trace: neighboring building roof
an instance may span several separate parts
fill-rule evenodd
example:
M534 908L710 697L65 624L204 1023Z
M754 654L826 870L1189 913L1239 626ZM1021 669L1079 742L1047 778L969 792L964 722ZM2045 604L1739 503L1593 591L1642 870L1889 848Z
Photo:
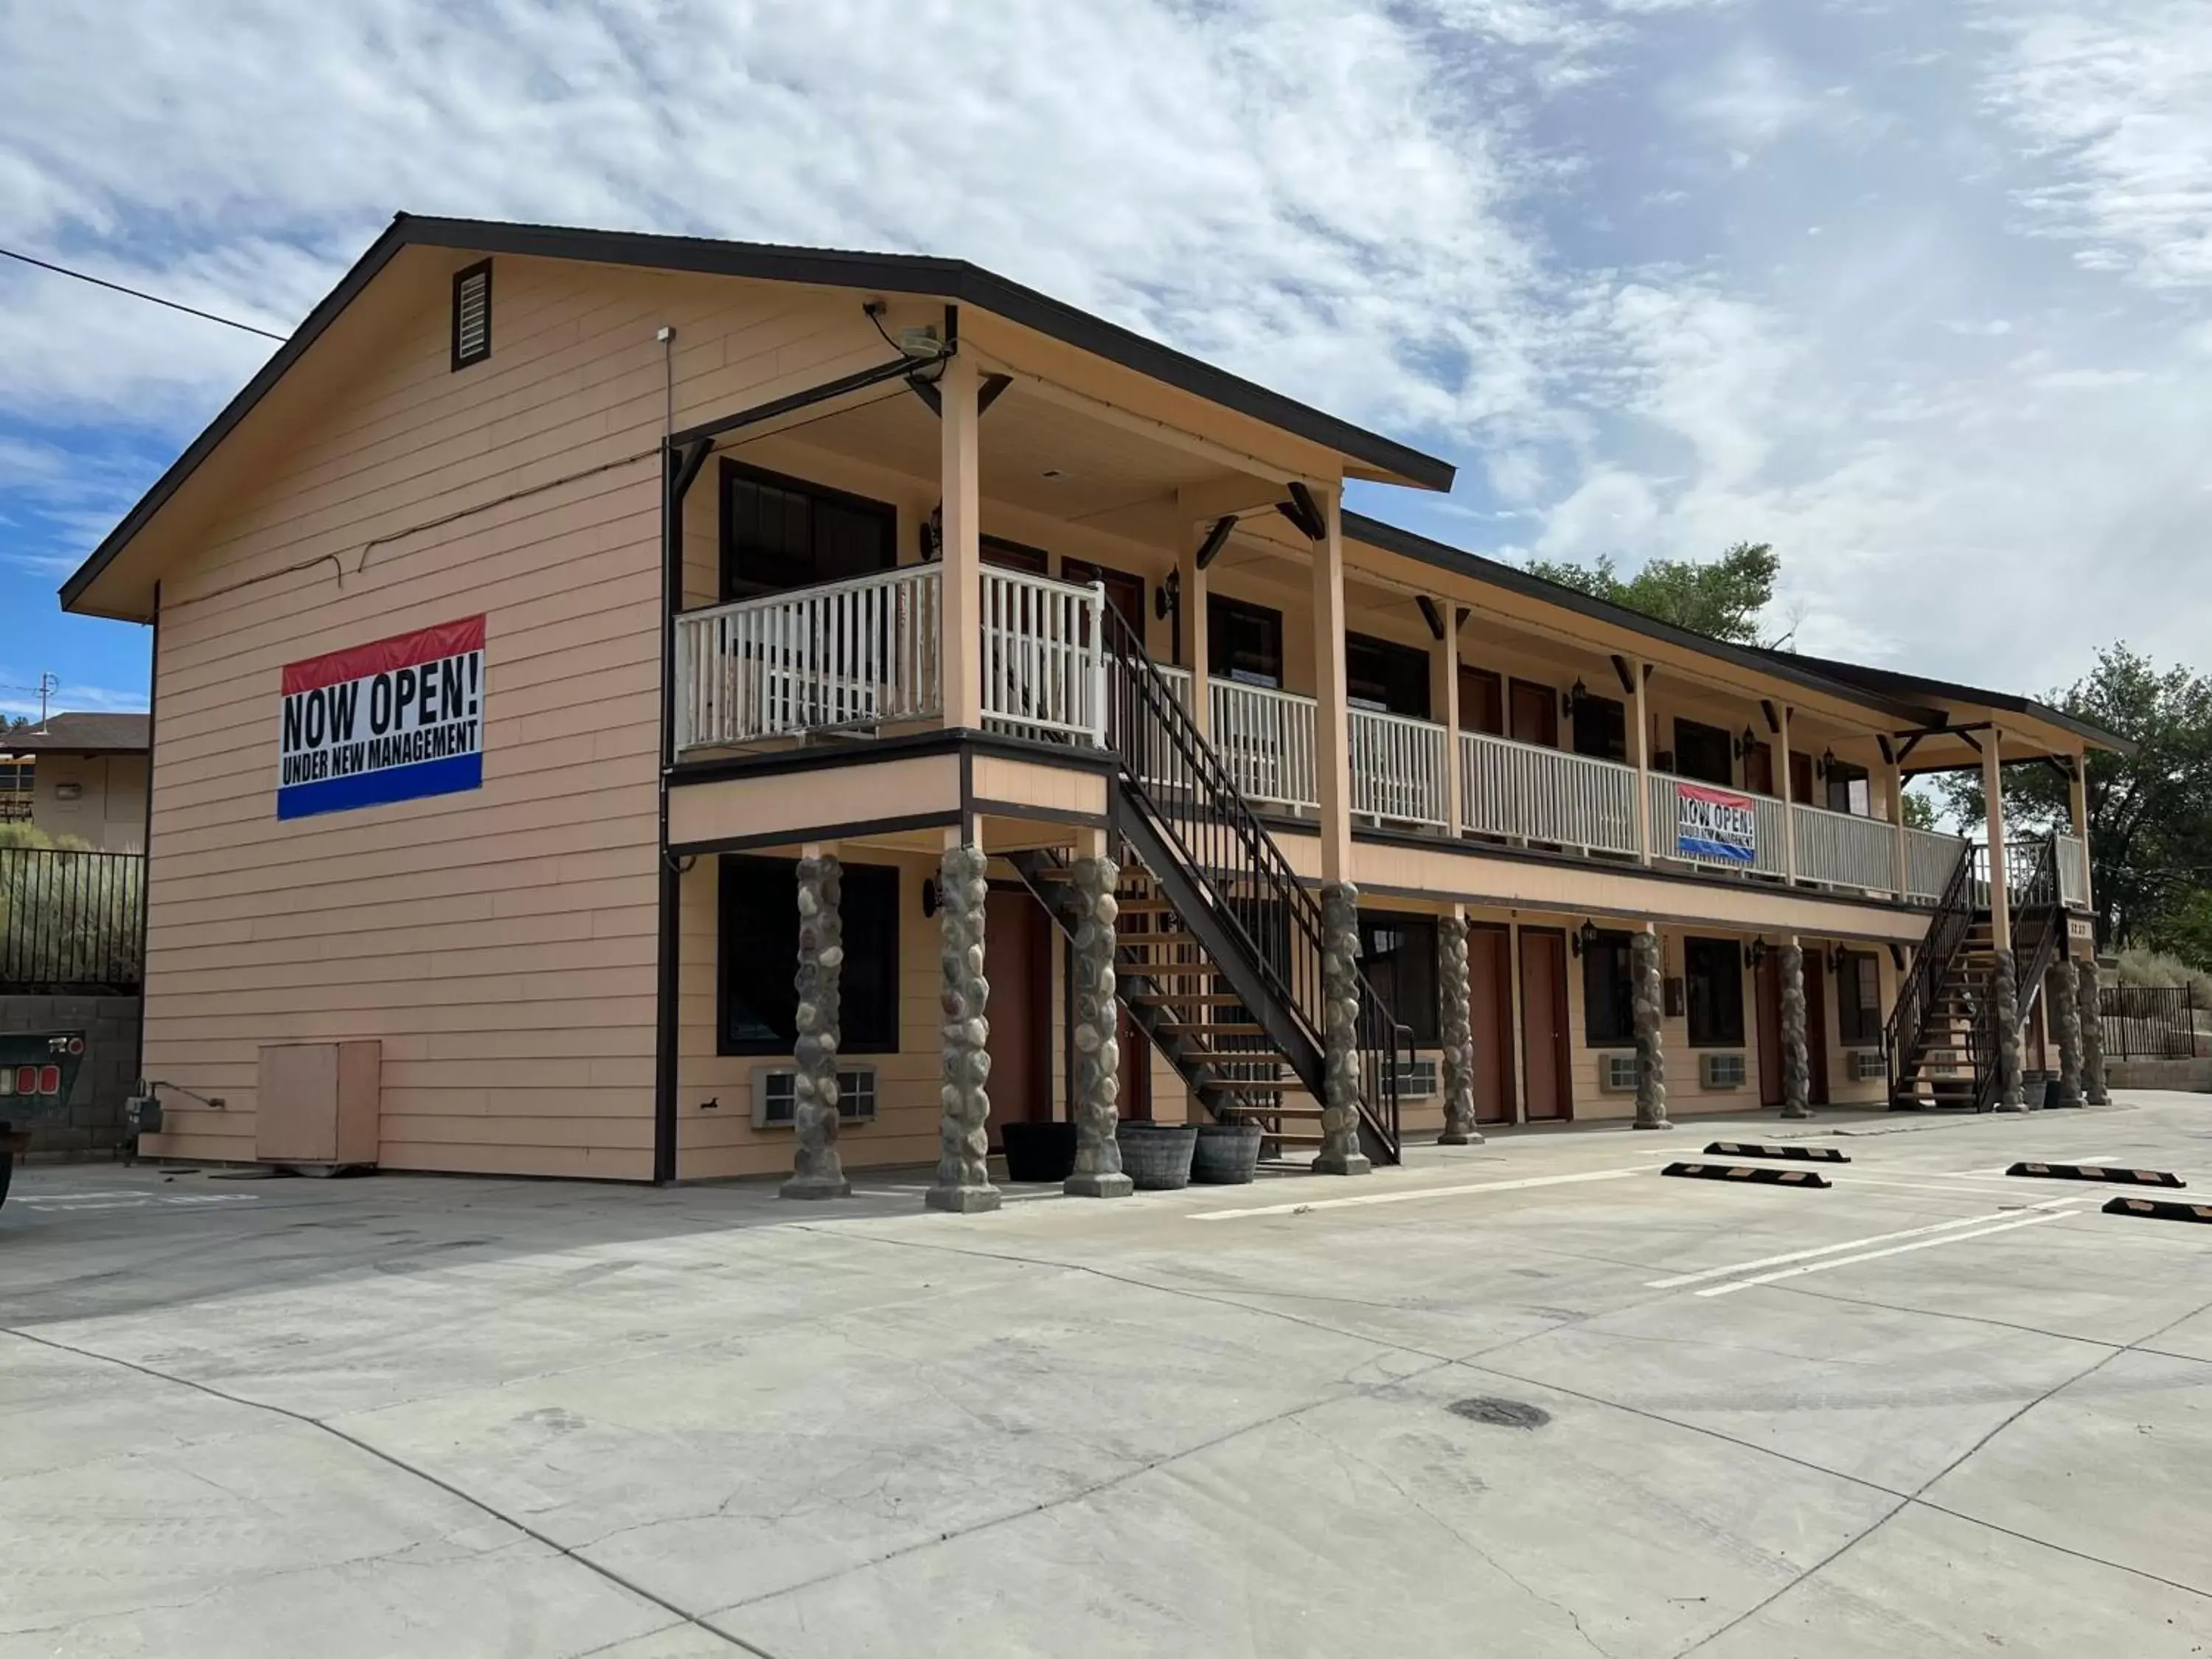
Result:
M1899 688L1878 688L1846 679L1829 665L1713 638L1545 579L1522 569L1358 514L1346 512L1342 529L1348 538L1472 578L1675 646L1764 674L1774 676L1850 702L1881 708L1914 725L1940 722L1941 712L1908 700Z
M398 252L410 245L580 261L924 296L972 306L1339 453L1409 485L1448 492L1456 474L1454 465L1257 385L963 260L924 256L847 252L698 238L412 216L401 213L307 317L302 324L61 586L62 605L70 608L85 589Z
M1827 677L1891 695L1933 697L2016 713L2053 725L2091 742L2125 755L2134 755L2138 746L2131 740L2076 718L2039 701L2021 696L1939 680L1931 678L1783 651L1762 649L1762 654L1778 660L1808 665Z
M73 712L52 714L44 724L0 733L0 752L22 753L48 751L85 754L145 752L151 747L151 718L149 714Z

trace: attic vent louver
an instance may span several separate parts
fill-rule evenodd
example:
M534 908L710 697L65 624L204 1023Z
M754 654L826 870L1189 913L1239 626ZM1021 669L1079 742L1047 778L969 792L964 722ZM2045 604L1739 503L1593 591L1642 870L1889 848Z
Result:
M488 357L491 350L492 264L488 260L457 271L453 278L452 353L452 368L456 370Z

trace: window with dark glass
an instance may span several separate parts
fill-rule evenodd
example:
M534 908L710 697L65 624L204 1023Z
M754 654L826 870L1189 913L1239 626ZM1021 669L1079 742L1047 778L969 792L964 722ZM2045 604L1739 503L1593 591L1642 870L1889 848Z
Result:
M1575 700L1572 719L1573 750L1578 754L1618 762L1626 761L1626 708L1622 701L1586 692Z
M1725 1047L1741 1045L1744 1041L1743 965L1741 947L1733 940L1692 938L1684 942L1688 1038L1691 1047Z
M789 1054L796 1042L796 970L799 933L796 866L792 860L724 855L720 860L719 999L718 1052L726 1054ZM898 870L894 866L846 864L841 886L845 958L841 972L842 1054L895 1054L898 1048Z
M1426 720L1430 711L1430 662L1427 654L1419 648L1357 634L1346 635L1346 685L1348 700L1353 706Z
M1280 689L1283 672L1283 631L1281 612L1270 608L1208 594L1209 671L1213 677Z
M1624 933L1601 933L1583 950L1585 1042L1589 1047L1624 1046L1635 1041L1632 995L1631 935Z
M1845 952L1837 977L1839 1041L1849 1047L1880 1044L1883 1039L1878 956L1870 952Z
M1734 739L1727 730L1689 720L1677 719L1674 723L1674 770L1680 776L1724 787L1733 786Z
M1413 1031L1412 1042L1420 1045L1440 1042L1437 971L1437 928L1434 916L1362 910L1359 918L1361 967L1372 986L1399 1023Z
M726 459L721 463L721 590L725 602L830 582L892 568L896 563L896 517L892 506Z
M1831 761L1825 765L1826 804L1830 811L1862 816L1870 816L1869 776L1866 768L1846 762Z

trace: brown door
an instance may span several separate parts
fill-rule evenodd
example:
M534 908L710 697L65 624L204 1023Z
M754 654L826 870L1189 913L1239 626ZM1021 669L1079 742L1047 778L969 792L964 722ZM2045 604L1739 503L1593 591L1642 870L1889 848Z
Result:
M1558 746L1558 696L1550 687L1516 678L1510 684L1510 735L1515 740L1550 747Z
M1106 602L1114 608L1141 641L1146 623L1145 606L1146 584L1142 576L1063 556L1061 562L1061 580L1076 584L1101 583Z
M1789 772L1792 802L1810 805L1814 804L1814 788L1813 758L1809 754L1793 750L1789 757Z
M1780 962L1778 951L1770 947L1756 969L1755 994L1760 1098L1762 1105L1777 1106L1784 1102L1784 1084L1781 1024Z
M1046 575L1048 570L1048 556L1043 550L986 536L981 539L981 556L983 563L1039 575Z
M1806 999L1809 1073L1808 1104L1826 1104L1829 1099L1828 1053L1829 1048L1826 957L1818 950L1808 947L1804 950L1803 977Z
M1460 722L1462 729L1502 736L1505 732L1502 682L1498 673L1463 665L1459 670Z
M1744 787L1747 791L1771 796L1774 795L1773 754L1771 745L1762 742L1754 744L1744 761Z
M1125 1008L1121 1011L1119 1023L1121 1060L1118 1078L1118 1115L1124 1120L1148 1121L1152 1118L1150 1048L1148 1040Z
M1558 1121L1571 1116L1566 969L1566 942L1562 930L1522 928L1520 934L1523 1039L1525 1052L1527 1116L1531 1121Z
M1049 1121L1052 1115L1048 1075L1051 968L1048 917L1027 892L992 891L987 900L985 957L990 988L987 1051L990 1058L988 1139L996 1146L1003 1123Z
M1507 927L1473 923L1468 936L1474 1103L1477 1122L1490 1124L1510 1123L1515 1117L1515 1073L1512 1021L1510 939Z

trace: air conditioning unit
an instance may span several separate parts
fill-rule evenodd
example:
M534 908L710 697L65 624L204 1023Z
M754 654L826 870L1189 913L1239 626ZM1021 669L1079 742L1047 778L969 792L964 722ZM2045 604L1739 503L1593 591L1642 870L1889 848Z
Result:
M1439 1089L1439 1060L1433 1057L1411 1057L1402 1062L1398 1074L1397 1091L1401 1100L1429 1098L1436 1096Z
M1885 1056L1880 1049L1854 1049L1849 1054L1849 1076L1854 1081L1868 1081L1887 1079L1887 1072Z
M1638 1058L1634 1053L1606 1053L1599 1055L1599 1085L1601 1091L1618 1093L1636 1091L1638 1083Z
M795 1115L795 1069L789 1066L757 1067L752 1074L752 1125L757 1128L793 1127ZM877 1111L877 1071L872 1066L838 1069L839 1117L844 1122L874 1121Z
M1736 1090L1745 1086L1747 1075L1746 1056L1741 1052L1702 1053L1699 1057L1699 1080L1701 1088L1709 1091Z

